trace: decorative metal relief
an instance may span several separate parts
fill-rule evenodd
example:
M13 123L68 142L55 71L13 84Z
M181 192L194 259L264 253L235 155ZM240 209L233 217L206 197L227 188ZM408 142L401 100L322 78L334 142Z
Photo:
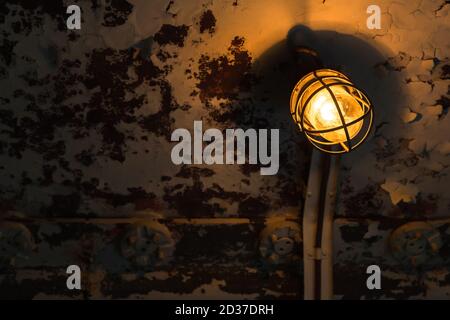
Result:
M15 265L18 259L28 259L31 252L34 247L33 239L31 233L27 227L22 224L11 222L0 222L0 269L6 268Z
M440 233L431 225L425 222L411 222L405 224L394 230L390 237L389 242L392 253L395 259L406 267L413 268L428 268L432 267L441 261L439 255L439 251L442 246L442 241Z
M134 265L141 267L152 267L164 265L171 261L175 247L175 241L173 238L171 233L167 227L157 222L152 221L150 222L140 223L132 225L129 227L121 242L121 254L125 257Z
M290 221L284 221L269 222L266 227L261 233L260 238L259 250L262 257L271 264L281 264L298 260L301 256L300 251L302 239L300 224Z

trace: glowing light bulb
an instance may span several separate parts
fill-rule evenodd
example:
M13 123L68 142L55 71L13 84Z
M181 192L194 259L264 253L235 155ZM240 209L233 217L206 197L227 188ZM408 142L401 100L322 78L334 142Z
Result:
M335 154L350 152L360 145L368 136L373 124L373 108L369 99L366 94L355 86L347 76L337 71L329 69L318 69L304 76L298 81L292 92L290 102L290 112L294 120L314 147L324 152Z
M332 97L327 89L323 89L312 98L306 116L312 127L316 130L327 130L339 127L343 125L339 112ZM362 116L364 111L348 92L342 88L332 88L335 97L344 120L346 125ZM331 142L344 142L348 139L343 128L319 134L321 136ZM362 127L361 121L346 127L350 138L351 139L356 136Z
M338 126L340 121L340 117L333 100L329 94L327 90L323 90L317 94L315 98L311 102L311 115L313 114L322 127L324 126L327 127Z

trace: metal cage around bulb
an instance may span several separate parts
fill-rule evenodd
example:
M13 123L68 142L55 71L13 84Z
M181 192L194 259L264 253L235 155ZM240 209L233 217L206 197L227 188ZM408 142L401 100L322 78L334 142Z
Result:
M335 154L349 152L359 146L367 137L372 127L373 119L373 112L372 105L366 94L359 89L342 73L329 69L321 69L312 72L303 77L296 85L291 95L290 104L291 115L296 123L305 134L309 141L317 148L325 152Z

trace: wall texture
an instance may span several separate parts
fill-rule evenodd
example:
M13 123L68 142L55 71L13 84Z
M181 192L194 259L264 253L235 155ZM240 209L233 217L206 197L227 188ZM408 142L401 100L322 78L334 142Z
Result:
M3 1L0 5L0 218L0 297L40 298L57 297L94 298L302 298L301 211L309 165L310 147L292 122L288 110L290 90L302 74L288 50L287 40L306 39L317 49L326 65L342 71L367 91L375 107L375 127L369 139L360 149L343 157L335 234L335 298L450 298L450 250L449 137L449 1L299 1L250 1L108 0L58 1L41 4L24 1ZM193 129L193 120L202 120L204 128L280 128L280 171L274 176L260 176L259 165L172 165L170 134L177 128ZM82 291L67 291L65 268L71 264L80 265L84 273ZM367 265L378 264L383 271L382 291L368 291L365 285ZM67 5L78 4L82 9L82 29L73 31L66 30ZM381 30L368 30L366 8L375 3L382 9ZM288 255L276 252L274 242L289 237L295 244Z

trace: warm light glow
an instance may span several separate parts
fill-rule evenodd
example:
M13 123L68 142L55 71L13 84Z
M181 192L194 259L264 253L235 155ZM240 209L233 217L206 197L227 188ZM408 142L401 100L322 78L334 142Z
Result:
M351 82L349 78L340 72L329 69L320 69L305 75L296 85L291 95L290 106L291 114L295 122L305 134L308 139L316 148L329 153L343 153L351 151L361 144L367 137L372 127L373 121L373 113L372 106L367 96Z
M328 90L323 89L311 99L310 106L308 107L305 115L316 130L325 130L335 128L342 126L342 122L339 113L333 100ZM336 87L332 89L342 114L345 123L349 123L363 116L364 112L360 105L353 99L351 95L341 88ZM338 129L333 131L320 134L322 137L331 142L343 142L347 140L346 134L344 129ZM362 126L362 122L358 122L348 127L347 128L350 140L357 135Z

